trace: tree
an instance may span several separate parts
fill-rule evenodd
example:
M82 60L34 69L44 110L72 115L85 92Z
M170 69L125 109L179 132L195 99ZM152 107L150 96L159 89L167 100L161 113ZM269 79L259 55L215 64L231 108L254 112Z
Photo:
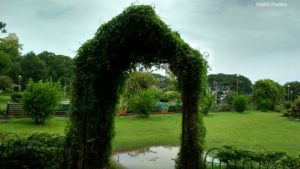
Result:
M10 33L7 37L3 38L0 38L0 51L1 51L8 54L13 58L10 59L14 62L20 59L21 54L20 50L22 50L22 46L19 42L19 40L16 34L14 33Z
M0 51L0 75L6 75L9 71L11 67L12 62L11 61L9 54L5 53L2 51Z
M290 100L292 101L296 99L297 99L298 96L300 96L300 82L296 81L292 81L294 82L288 82L283 86L285 90L285 96L286 100Z
M252 99L254 103L258 106L258 109L265 111L272 110L270 111L274 110L275 105L280 103L283 99L284 94L284 90L278 83L273 81L274 80L267 79L263 79L265 80L260 80L256 81L253 87Z
M8 89L10 90L11 88L12 83L12 79L10 77L6 76L0 76L0 90L4 90L4 91Z
M6 33L7 32L5 28L6 24L6 23L0 21L0 30L2 33Z
M176 79L172 78L174 77L164 76L159 74L153 73L153 75L158 81L158 83L156 85L161 89L164 91L172 91L176 90L176 87L175 82L176 84Z
M20 50L22 49L22 45L20 44L17 35L12 33L10 34L4 38L0 38L0 67L1 71L0 73L3 75L7 75L15 82L19 81L18 80L18 76L20 75L21 70L20 66L21 56L20 57L21 53Z
M22 79L23 85L22 85L23 87L24 83L28 82L29 79L31 79L35 82L39 81L40 80L46 80L47 78L47 70L46 63L43 61L37 56L32 52L30 52L26 54L21 62L22 75Z
M39 54L38 53L38 57L46 63L46 65L48 72L48 76L51 80L55 82L68 83L70 82L72 76L72 72L73 66L72 60L70 57L61 55L57 55L53 53L45 51Z
M252 90L252 84L250 80L246 77L242 75L237 76L236 74L223 74L219 73L221 74L212 74L208 75L208 81L209 85L212 90L215 90L215 87L222 88L220 89L224 88L225 89L226 87L230 88L230 91L237 92L237 87L240 94L251 94Z
M140 90L137 94L132 96L129 100L128 103L128 108L130 112L133 112L145 117L149 117L149 114L153 109L155 105L156 100L154 94L151 90L147 89L142 89L144 90Z
M237 112L241 113L245 111L247 107L248 101L248 97L244 95L235 95L233 98L233 106Z
M130 74L128 79L127 80L125 88L126 87L125 95L127 95L128 96L137 94L140 90L147 89L154 85L156 85L158 84L158 80L152 73L148 72L134 72Z
M35 123L38 124L44 124L46 118L53 114L56 108L59 104L59 103L61 96L59 86L56 84L51 82L47 82L43 83L42 81L38 81L36 84L32 81L31 80L28 84L26 89L23 94L21 101L23 104L23 108L26 113L30 116L35 119Z

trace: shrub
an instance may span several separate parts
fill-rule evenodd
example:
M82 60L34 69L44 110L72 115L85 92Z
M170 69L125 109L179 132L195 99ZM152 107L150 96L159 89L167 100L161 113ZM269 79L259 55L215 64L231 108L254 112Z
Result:
M284 104L285 109L290 109L292 106L292 102L290 101L285 101Z
M0 154L0 159L11 159L13 160L4 160L4 166L9 166L9 168L27 168L38 169L36 168L43 169L55 169L68 168L67 163L68 160L67 153L64 148L65 142L65 138L62 136L52 134L44 133L36 133L24 138L17 139L14 135L14 137L5 137L7 138L0 143L3 149ZM23 160L17 161L12 159L21 159Z
M7 89L11 89L12 81L12 79L10 77L6 76L1 76L0 74L0 89L4 91L9 90Z
M253 87L252 100L253 102L257 104L258 108L259 109L263 111L267 111L269 110L274 111L275 105L279 104L282 102L284 94L284 90L280 84L272 80L268 79L263 79L265 80L260 80L256 81Z
M257 168L252 166L260 165L259 166L259 168L282 168L299 169L300 167L300 156L298 155L294 156L290 156L288 155L284 152L254 152L240 149L233 146L224 145L223 151L221 151L217 152L216 156L214 156L224 163L226 163L227 168Z
M238 95L237 94L236 92L230 92L226 95L225 100L225 102L230 105L234 104L233 103L233 98Z
M202 104L201 103L200 108L201 112L205 115L208 115L210 109L211 109L214 102L214 97L211 93L207 93L207 95L204 99L203 97Z
M6 110L7 108L6 104L0 104L0 115L5 115Z
M284 105L282 104L277 104L279 105L275 105L274 110L276 112L283 112L284 110Z
M298 108L300 108L300 97L298 97L295 101L295 106Z
M55 112L55 110L59 103L61 96L59 88L59 86L51 82L48 82L44 83L41 81L35 83L31 81L28 85L25 91L21 100L23 104L23 108L26 114L30 116L35 119L35 123L38 124L44 124L45 119Z
M244 112L246 110L248 102L248 97L244 95L237 95L233 97L233 106L236 111L240 113Z
M258 106L258 110L259 109L266 112L270 110L273 110L274 109L274 105L270 99L264 99L260 101Z
M13 102L20 103L23 96L23 93L19 93L21 92L17 93L13 93L11 94L11 98Z
M148 117L150 112L153 110L156 101L154 96L151 90L141 90L135 95L130 98L128 102L128 111L133 112L145 117Z

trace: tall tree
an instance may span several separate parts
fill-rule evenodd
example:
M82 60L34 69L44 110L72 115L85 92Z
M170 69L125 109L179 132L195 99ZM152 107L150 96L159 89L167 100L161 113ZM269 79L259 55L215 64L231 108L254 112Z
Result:
M0 38L0 51L1 51L8 54L12 57L12 61L14 61L14 62L19 59L20 59L21 54L20 50L22 50L22 46L19 42L19 40L16 34L14 33L10 33L7 37L4 38Z
M72 59L70 57L61 55L57 55L53 53L45 51L38 55L38 57L46 63L48 71L48 77L52 80L56 82L67 83L69 83L71 79L72 75L73 65Z
M5 53L1 51L0 52L0 75L4 75L8 73L10 69L12 64L9 54Z
M292 81L294 82L288 82L283 86L285 90L285 96L286 100L293 100L297 99L298 96L300 96L300 82L296 81Z
M47 78L47 70L46 63L37 56L32 52L28 52L24 57L21 62L22 76L22 84L23 86L25 82L26 84L30 78L31 79L35 82L39 81L40 80L46 80Z
M283 99L284 94L284 90L280 85L280 84L272 80L268 79L263 79L265 80L260 80L256 81L253 87L252 99L256 104L258 107L258 109L266 111L270 110L274 110L275 105L280 103Z
M158 80L152 73L148 72L132 72L127 80L126 85L126 90L127 90L125 94L132 95L137 94L140 90L144 89L148 89L150 87L154 85L157 85L159 81Z
M0 30L2 33L6 33L6 28L5 30L6 23L0 21Z
M0 64L1 74L8 75L14 82L15 84L18 80L18 76L20 75L21 70L20 66L20 62L22 58L20 55L21 54L20 50L22 49L22 45L20 44L17 35L12 33L7 36L8 37L2 38L0 38Z
M252 84L250 80L246 77L242 75L232 74L223 74L219 73L221 74L212 74L208 75L208 82L211 89L214 90L215 87L226 89L226 88L230 88L230 91L238 92L242 94L250 94L252 91Z

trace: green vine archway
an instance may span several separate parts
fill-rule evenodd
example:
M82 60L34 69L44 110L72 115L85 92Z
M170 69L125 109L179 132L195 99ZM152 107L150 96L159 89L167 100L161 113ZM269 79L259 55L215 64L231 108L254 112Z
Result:
M202 168L202 164L203 142L205 134L205 130L202 123L202 118L199 108L206 89L206 81L207 65L201 54L182 40L177 32L173 32L156 14L151 6L143 5L129 7L123 12L99 28L93 38L82 45L75 60L75 76L73 88L71 124L68 134L68 140L74 152L73 163L73 167L81 169L82 163L86 164L86 168L108 168L110 164L110 158L112 147L112 141L114 134L114 119L117 101L120 95L129 70L131 70L138 64L143 64L147 66L158 64L168 64L170 69L178 79L178 89L182 94L183 109L182 112L182 125L181 146L179 155L176 166L179 169L197 169ZM96 144L90 144L88 140L93 140Z

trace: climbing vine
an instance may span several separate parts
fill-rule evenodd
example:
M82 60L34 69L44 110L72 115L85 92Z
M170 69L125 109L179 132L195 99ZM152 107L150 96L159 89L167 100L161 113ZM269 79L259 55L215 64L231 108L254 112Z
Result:
M95 34L94 38L90 39L81 46L75 59L75 74L73 86L72 108L71 123L67 140L70 144L74 152L73 165L79 168L83 165L87 165L87 168L104 168L109 167L109 163L112 147L112 141L114 134L114 118L116 109L116 105L128 73L138 64L142 64L149 67L155 65L164 64L168 64L170 69L178 79L178 89L181 93L183 102L181 147L177 163L177 169L195 169L201 168L205 131L202 121L202 116L200 110L200 103L206 96L203 91L207 90L207 82L206 78L207 68L206 62L198 51L192 48L180 38L179 33L172 31L156 14L152 7L147 5L134 5L129 7L120 14L99 28Z

